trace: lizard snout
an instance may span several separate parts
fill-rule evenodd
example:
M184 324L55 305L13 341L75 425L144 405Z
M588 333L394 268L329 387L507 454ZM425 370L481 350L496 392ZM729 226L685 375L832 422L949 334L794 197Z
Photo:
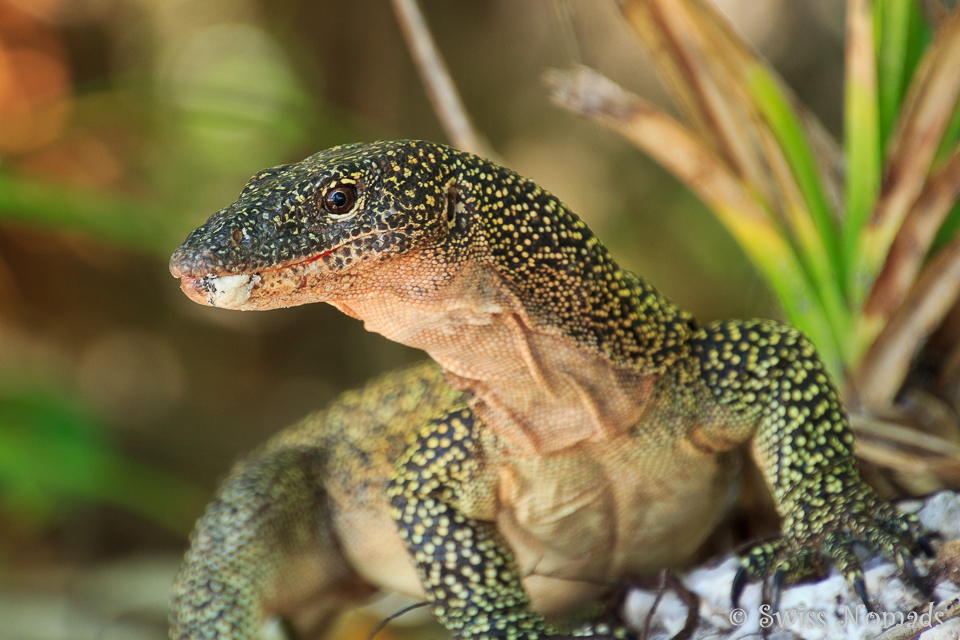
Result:
M204 289L202 278L186 277L181 278L180 288L191 300L197 303L207 305L207 294Z
M171 257L169 263L170 274L177 278L197 278L212 274L216 271L213 264L212 256L207 252L200 251L183 243L177 249Z
M261 276L256 274L240 274L236 275L201 277L181 277L181 290L192 300L200 304L231 309L244 309L251 296L251 292L261 280Z

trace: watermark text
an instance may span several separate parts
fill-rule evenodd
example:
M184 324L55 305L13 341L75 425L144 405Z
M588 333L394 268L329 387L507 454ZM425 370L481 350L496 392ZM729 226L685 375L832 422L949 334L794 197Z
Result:
M908 626L924 628L939 624L946 618L945 613L940 611L934 612L932 601L924 610L905 612L870 612L862 604L852 608L845 606L837 610L835 617L824 610L807 609L802 605L796 609L782 609L774 612L769 604L762 604L759 609L759 627L764 629L781 628L798 630L811 629L824 629L833 623L842 628L849 626L865 626L877 629L908 625ZM747 611L741 608L733 608L728 616L729 622L734 626L738 627L746 623L749 616Z

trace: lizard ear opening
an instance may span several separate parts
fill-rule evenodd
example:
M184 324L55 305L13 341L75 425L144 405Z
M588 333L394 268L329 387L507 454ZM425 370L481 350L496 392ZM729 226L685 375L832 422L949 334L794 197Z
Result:
M458 193L455 185L452 184L448 189L447 195L445 216L448 228L449 229L455 228L457 224L456 214L457 214Z

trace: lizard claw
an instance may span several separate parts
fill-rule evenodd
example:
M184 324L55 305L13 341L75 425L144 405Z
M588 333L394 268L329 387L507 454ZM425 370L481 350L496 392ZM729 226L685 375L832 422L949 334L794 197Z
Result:
M772 587L771 612L775 613L779 611L780 600L784 584L785 572L781 569L777 569L772 579Z
M869 599L868 595L862 575L857 577L853 581L853 586L856 592L862 601L868 613L872 613L874 611Z
M921 534L922 535L917 536L917 543L920 548L928 558L934 558L936 554L930 542L929 538L925 535Z
M934 550L915 515L898 513L858 480L850 480L848 489L833 500L841 506L828 502L816 509L807 509L804 519L795 519L791 527L784 530L780 538L755 545L741 558L746 576L738 572L734 579L735 595L743 589L741 583L748 579L773 578L774 603L779 602L779 591L784 586L823 576L831 565L843 575L869 611L873 611L864 582L862 568L853 547L857 544L897 565L905 583L911 583L923 596L930 596L931 590L917 570L912 559L913 552L930 553Z
M737 570L732 583L731 596L731 600L733 608L738 608L740 598L745 587L749 582L750 580L747 568L741 564Z
M926 597L931 596L931 590L924 580L920 577L912 560L904 554L899 557L900 562L898 563L905 574L916 589Z

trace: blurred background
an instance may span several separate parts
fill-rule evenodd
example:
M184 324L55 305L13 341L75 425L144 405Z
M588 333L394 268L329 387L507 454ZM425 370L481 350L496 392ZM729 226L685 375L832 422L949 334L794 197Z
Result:
M187 300L167 271L167 258L189 231L235 198L249 177L263 167L294 161L337 143L399 138L444 140L387 0L0 0L0 639L164 638L167 593L194 520L232 462L284 426L378 373L424 357L363 330L360 324L321 304L266 313L241 313L201 307ZM678 183L616 135L552 107L539 78L546 68L585 63L656 103L666 102L651 68L613 3L593 0L482 0L466 3L420 2L476 125L508 166L535 179L569 203L610 247L624 267L639 272L701 319L777 315L771 296L717 220ZM839 138L841 120L843 3L839 0L717 0L720 7Z

